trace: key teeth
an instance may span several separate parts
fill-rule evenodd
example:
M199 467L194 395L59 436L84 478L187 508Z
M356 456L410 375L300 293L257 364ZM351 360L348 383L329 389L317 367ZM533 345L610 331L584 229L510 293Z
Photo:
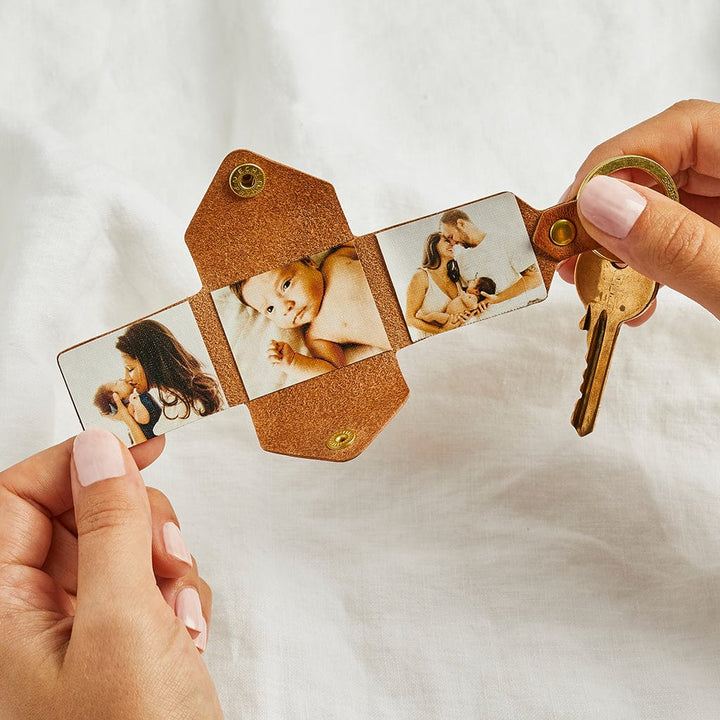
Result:
M588 331L590 327L591 317L591 309L589 305L585 314L580 321L579 326L581 330ZM586 358L587 360L587 355Z
M586 401L588 389L590 385L590 367L588 363L583 374L583 379L580 386L581 397L576 402L574 408L571 422L577 433L581 438L592 431L592 426L588 427L584 421L587 416L587 403ZM586 362L589 355L589 351L586 357Z
M621 266L592 252L584 252L578 256L575 268L575 278L578 294L587 311L580 325L581 329L588 331L588 352L586 356L586 368L580 388L581 396L575 406L571 422L581 437L593 431L607 379L609 367L618 333L623 323L636 317L643 308L647 308L657 292L658 284L626 266Z
M592 385L601 345L599 341L606 328L606 313L602 311L593 327L593 334L589 339L587 352L585 358L586 364L580 388L581 395L575 405L571 419L571 423L580 437L584 437L593 431L596 413L588 415L589 398L588 393ZM591 326L591 308L589 307L584 319L581 323L581 328L588 330Z

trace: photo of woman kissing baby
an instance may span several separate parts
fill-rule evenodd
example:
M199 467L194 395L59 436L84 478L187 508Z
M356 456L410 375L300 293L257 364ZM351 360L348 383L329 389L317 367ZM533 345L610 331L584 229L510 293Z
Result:
M314 377L390 349L389 343L355 247L351 242L239 281L213 292L212 296L248 395L252 399Z
M184 302L59 354L58 362L83 428L102 427L113 432L128 445L136 445L192 421L224 409L226 402L189 304Z

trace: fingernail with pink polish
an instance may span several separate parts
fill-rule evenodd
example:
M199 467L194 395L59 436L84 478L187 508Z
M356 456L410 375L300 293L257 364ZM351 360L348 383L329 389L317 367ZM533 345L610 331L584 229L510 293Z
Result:
M617 238L625 238L628 234L645 208L647 203L646 199L623 182L612 177L600 175L590 180L582 192L578 200L578 206L583 216L599 229L607 234Z
M195 588L189 587L181 589L176 598L175 609L175 614L185 625L188 629L192 637L195 638L202 632L204 620L202 613L202 608L198 592Z
M192 566L192 558L183 538L179 528L174 522L168 522L163 525L162 531L163 533L163 539L166 551L172 556L185 563Z
M77 470L78 480L83 487L109 478L124 476L126 472L122 450L118 440L111 432L95 428L80 433L75 439L73 445L73 457Z

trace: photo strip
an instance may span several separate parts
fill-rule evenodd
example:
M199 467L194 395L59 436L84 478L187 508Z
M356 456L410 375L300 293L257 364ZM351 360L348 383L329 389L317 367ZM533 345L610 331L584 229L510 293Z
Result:
M390 345L355 248L351 242L237 282L211 293L249 399L254 399L388 350Z
M380 232L377 238L411 337L413 342L459 327L527 306L545 299L547 294L532 246L515 197L510 192L497 195Z
M184 302L83 344L65 351L58 356L58 362L83 428L101 427L111 431L130 447L225 408L226 403L189 303Z

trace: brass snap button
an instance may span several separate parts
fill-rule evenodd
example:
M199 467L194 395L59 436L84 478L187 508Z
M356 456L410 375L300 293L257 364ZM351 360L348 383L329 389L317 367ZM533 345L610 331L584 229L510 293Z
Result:
M568 219L560 219L554 222L549 231L550 240L557 246L565 246L573 242L576 236L576 229L574 224Z
M258 166L251 163L247 163L238 166L233 169L229 177L229 184L232 192L241 197L246 198L253 197L261 193L264 188L265 182L265 172Z
M349 447L356 440L356 432L349 429L343 429L332 434L326 441L326 446L331 450L340 450Z

